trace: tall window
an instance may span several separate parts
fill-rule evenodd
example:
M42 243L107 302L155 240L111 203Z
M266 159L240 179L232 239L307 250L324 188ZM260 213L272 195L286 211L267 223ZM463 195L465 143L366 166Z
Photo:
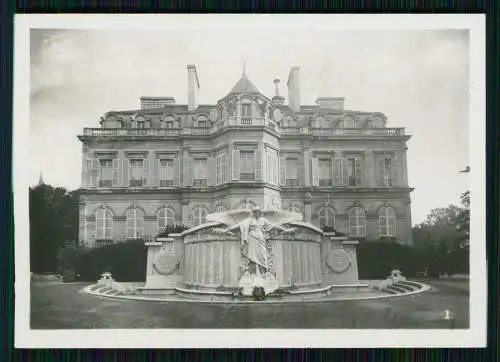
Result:
M157 226L157 232L159 233L163 231L167 225L174 225L175 223L175 212L171 209L167 208L163 208L158 211L157 216L158 223Z
M277 154L277 152L273 150L268 150L267 153L267 182L272 183L270 184L278 185L279 181L279 160Z
M359 207L355 207L350 209L348 214L349 220L349 232L350 236L363 237L366 235L366 223L365 214L363 208Z
M226 182L226 152L222 152L216 155L216 184L222 184Z
M126 237L130 239L136 239L140 238L144 236L144 213L141 209L137 208L131 208L127 210L126 217Z
M243 180L254 180L255 178L255 155L254 151L240 151L240 179Z
M363 176L363 172L361 160L359 157L349 157L348 159L347 157L345 164L347 169L348 185L351 186L358 186L362 184Z
M111 240L113 237L113 218L112 214L110 210L106 208L101 208L96 211L96 221L95 240Z
M112 187L113 173L113 163L112 159L100 159L100 177L99 181L100 187Z
M130 186L133 187L139 187L143 186L144 182L144 160L142 159L131 159L130 162Z
M287 159L286 160L286 170L285 168L286 176L286 185L291 186L297 186L298 184L298 160L293 158L289 158Z
M378 160L378 182L379 186L386 187L391 187L393 183L392 174L393 165L392 164L392 159L389 157L385 157Z
M159 162L160 187L173 187L174 179L174 160L172 159L160 159Z
M193 186L196 187L207 187L208 180L207 165L207 159L205 158L197 158L193 160L194 162Z
M242 117L245 118L250 118L252 117L251 106L253 105L249 104L244 104L246 103L242 104Z
M319 159L318 161L319 173L319 185L322 186L330 186L331 184L332 173L331 170L331 159Z
M208 127L208 123L207 120L203 119L201 119L197 121L197 126L200 128L206 128Z
M328 207L324 207L319 210L318 215L318 223L320 227L322 226L335 227L335 213L332 208Z
M137 128L145 128L145 122L143 121L137 121Z
M194 209L194 223L195 225L199 225L205 223L206 221L207 212L205 208L201 207L198 207Z
M396 217L394 209L391 207L382 207L379 211L379 236L396 236Z

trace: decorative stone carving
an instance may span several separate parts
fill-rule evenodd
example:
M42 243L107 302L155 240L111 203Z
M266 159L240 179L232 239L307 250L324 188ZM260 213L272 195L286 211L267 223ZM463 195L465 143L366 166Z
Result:
M170 275L174 273L180 267L180 262L173 249L168 249L159 253L155 259L153 266L154 270L159 274L164 275Z
M331 251L328 255L326 259L327 266L335 273L339 274L344 272L350 267L351 263L351 259L349 255L346 251L341 248L338 248Z

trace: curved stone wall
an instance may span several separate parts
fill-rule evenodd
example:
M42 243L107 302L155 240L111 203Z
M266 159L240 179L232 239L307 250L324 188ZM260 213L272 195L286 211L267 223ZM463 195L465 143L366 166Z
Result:
M232 236L215 232L211 224L188 232L184 236L185 251L184 256L184 284L188 287L203 289L232 288L238 286L240 267L240 240L238 236ZM301 223L293 226L298 229L293 236L274 232L270 236L270 241L274 264L273 268L279 287L287 287L294 286L298 288L319 285L321 281L321 254L320 249L321 231Z

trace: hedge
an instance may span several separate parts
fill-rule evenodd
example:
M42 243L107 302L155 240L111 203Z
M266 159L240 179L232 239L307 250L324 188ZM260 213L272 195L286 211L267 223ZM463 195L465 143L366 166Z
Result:
M405 276L412 278L427 269L428 276L437 276L443 273L468 273L469 267L469 254L467 250L457 250L453 251L436 248L418 248L413 246L403 245L391 240L366 241L362 239L357 249L359 278L363 280L370 279L382 279L387 277L392 269L397 268L401 270ZM76 244L67 244L59 253L60 272L66 281L73 281L77 276L79 280L94 282L99 279L103 272L110 272L116 280L126 282L135 282L145 280L147 261L147 248L144 244L144 240L131 240L92 249L81 248ZM179 232L181 227L171 228L165 235L171 232Z

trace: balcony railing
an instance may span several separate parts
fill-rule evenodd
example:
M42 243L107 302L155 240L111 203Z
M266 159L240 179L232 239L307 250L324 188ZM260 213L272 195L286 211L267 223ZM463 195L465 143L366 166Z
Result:
M368 135L391 136L400 136L405 135L404 128L326 128L294 127L280 127L280 133L284 135L301 135L324 136L364 136Z
M183 135L206 136L211 134L218 130L231 126L252 127L256 126L269 128L283 135L331 136L401 136L405 135L405 128L322 128L300 127L280 127L274 122L264 118L246 117L231 117L227 119L216 123L211 127L195 127L173 128L84 128L83 136L109 137L130 136L172 136L174 137Z

